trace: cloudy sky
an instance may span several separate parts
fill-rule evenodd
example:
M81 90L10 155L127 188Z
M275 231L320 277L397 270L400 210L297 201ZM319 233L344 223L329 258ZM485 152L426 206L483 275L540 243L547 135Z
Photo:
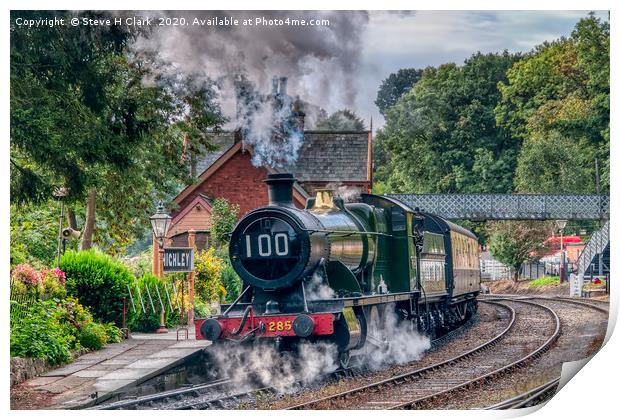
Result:
M226 80L220 89L220 104L231 126L236 126L236 99L229 75L243 71L262 93L270 91L273 76L288 76L288 92L332 112L346 107L352 109L368 123L372 116L374 129L385 124L374 102L380 82L399 69L408 67L423 68L452 62L459 64L476 52L527 52L543 42L570 35L579 19L587 16L588 11L416 11L399 12L373 11L273 11L193 11L145 12L157 16L182 17L192 22L196 19L203 21L234 18L240 22L253 21L259 18L274 20L327 18L330 24L325 26L220 24L157 27L153 33L138 42L138 46L158 51L164 59L174 64L173 73L179 69L190 74L203 74L212 79ZM608 19L608 12L597 12L598 17Z
M375 127L382 125L383 121L374 103L378 86L387 75L401 68L411 67L420 68L438 65L449 62L461 63L475 52L498 52L506 49L511 52L526 52L542 42L554 40L562 36L569 36L579 19L586 16L589 11L419 11L406 16L399 16L378 12L371 13L370 18L362 37L364 47L363 52L361 76L363 80L359 85L366 92L361 92L357 97L356 107L359 114L367 121L372 116ZM608 12L596 12L597 16L607 20Z

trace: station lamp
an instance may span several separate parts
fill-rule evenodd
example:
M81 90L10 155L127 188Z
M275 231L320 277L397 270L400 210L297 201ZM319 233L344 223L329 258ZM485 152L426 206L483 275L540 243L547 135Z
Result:
M150 218L152 229L155 237L158 240L160 247L163 247L164 238L166 237L172 219L170 215L166 213L162 201L159 201L158 206L156 213L152 216Z
M153 233L159 244L157 276L162 279L163 277L164 240L167 234L172 219L170 215L166 213L162 201L159 201L156 213L152 216L150 218ZM165 310L162 304L160 320L160 327L155 331L158 333L167 333L168 331L165 326Z

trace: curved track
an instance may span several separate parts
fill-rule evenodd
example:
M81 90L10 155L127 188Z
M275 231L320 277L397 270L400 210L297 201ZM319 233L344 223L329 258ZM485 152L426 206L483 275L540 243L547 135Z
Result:
M508 326L498 334L482 344L459 355L435 364L350 390L290 407L288 409L306 409L345 408L368 409L438 408L442 400L474 386L479 385L526 365L546 352L560 336L560 319L555 311L541 302L537 303L532 301L553 301L578 305L608 314L606 303L601 301L560 297L485 295L478 299L481 303L500 307L511 317ZM275 388L267 387L235 393L234 386L227 378L200 385L95 407L99 409L217 409L237 408L247 403L251 405L257 401L275 398L280 393ZM517 408L536 404L546 400L555 392L556 386L551 382L488 408ZM357 367L337 371L325 378L326 383L346 377L353 377L364 371ZM437 347L459 334L471 324L471 319L467 324L443 337L433 341L432 346Z
M229 379L220 379L191 387L173 390L96 406L91 408L97 410L127 410L150 409L174 409L178 410L193 409L220 409L233 408L245 402L252 402L258 399L278 395L278 390L272 387L256 388L240 392L234 392L234 384ZM470 318L467 322L449 333L432 341L431 348L438 348L471 326L474 319ZM332 373L325 378L326 382L339 380L348 377L354 376L367 370L355 365L348 369L340 369Z
M503 306L511 310L512 320L506 329L481 346L435 365L413 371L351 390L288 408L295 409L314 409L337 408L375 409L430 408L449 394L455 393L486 381L520 367L547 351L560 335L560 320L556 313L545 305L518 300L501 299L511 305L486 299L481 302ZM524 340L524 336L529 334L530 340ZM525 306L530 306L528 311L523 310ZM500 342L508 345L498 346ZM521 307L518 311L514 309Z
M542 385L505 401L499 403L485 408L486 410L499 409L512 409L528 407L536 405L549 400L555 393L560 381L560 378L556 378Z

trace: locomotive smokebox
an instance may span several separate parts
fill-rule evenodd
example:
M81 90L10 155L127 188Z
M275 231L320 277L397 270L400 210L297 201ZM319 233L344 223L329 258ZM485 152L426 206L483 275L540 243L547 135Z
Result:
M292 174L284 173L282 174L269 174L266 180L264 181L268 187L269 205L284 206L293 207L293 185L296 180Z

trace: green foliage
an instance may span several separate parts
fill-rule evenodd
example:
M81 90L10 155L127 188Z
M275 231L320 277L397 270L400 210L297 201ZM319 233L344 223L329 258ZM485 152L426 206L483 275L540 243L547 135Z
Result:
M165 314L164 321L166 326L178 325L180 318L180 311L175 310L171 313L165 293L165 283L171 279L161 280L148 272L137 279L132 285L132 295L134 300L136 312L131 307L128 313L127 322L128 327L131 331L152 332L156 330L160 326L161 306L157 292L159 290L165 306ZM177 284L178 299L181 300L180 289ZM153 302L154 312L150 302L148 292ZM140 303L140 296L144 304L144 312ZM187 296L184 308L188 308ZM174 302L175 298L171 293L170 297Z
M105 333L107 337L107 343L120 343L123 339L123 334L121 330L115 324L111 323L107 323L105 324L101 324L104 329Z
M211 315L210 305L200 300L196 300L194 306L194 312L195 318L206 318L211 316L212 314Z
M57 277L52 274L48 273L43 277L42 287L43 285L43 295L48 299L53 299L62 300L66 297L67 293L65 288L58 279Z
M227 249L220 249L217 251L217 255L224 263L221 273L221 277L222 285L226 291L225 300L221 303L232 303L238 296L241 291L242 283L241 279L235 271L231 264Z
M319 130L330 131L362 131L366 130L363 120L357 116L354 112L348 109L343 109L337 111L326 117L317 121L315 129Z
M47 301L37 302L24 308L29 313L11 328L11 356L41 358L53 365L70 362L71 358L70 350L75 348L77 343L75 335L77 331L72 325L62 322L66 312L62 306L58 306L55 301Z
M391 107L386 112L386 125L376 136L377 150L384 156L376 159L386 162L377 169L376 180L386 183L387 191L423 193L436 192L511 192L519 143L504 130L496 126L493 111L501 97L496 83L506 80L506 72L518 58L510 54L483 54L477 53L467 60L463 66L449 64L425 69L419 81Z
M216 247L223 246L229 242L228 234L232 231L237 220L237 216L239 211L239 204L230 204L228 200L224 198L216 198L213 203L211 219L211 237Z
M533 280L528 283L528 288L534 288L543 286L556 285L560 285L560 278L556 276L554 277L543 277Z
M69 251L61 258L61 268L66 274L68 295L77 297L81 303L91 308L95 320L102 322L114 322L120 326L122 318L123 297L128 297L127 286L133 283L134 278L124 266L115 262L109 257L96 250L77 252Z
M10 243L11 267L21 263L29 263L38 268L55 265L58 230L59 204L50 200L39 205L29 204L16 205L12 204L10 210Z
M493 257L502 263L512 268L515 272L514 280L518 280L518 270L521 264L545 250L545 245L544 241L552 234L552 228L548 222L530 221L498 221L489 223L487 226L489 237L489 249Z
M535 133L526 140L519 155L515 181L515 185L518 191L528 193L579 193L595 191L594 179L592 175L593 163L584 161L583 149L589 146L580 142L576 142L556 131L551 131L545 134Z
M513 66L507 73L507 81L500 82L499 87L502 97L495 110L498 124L518 138L525 140L519 159L518 175L515 184L520 192L571 192L594 193L594 160L598 158L602 166L602 189L609 189L609 24L592 15L579 21L570 37L541 45ZM545 167L546 171L539 171L539 167ZM548 170L550 166L557 169Z
M422 76L423 69L406 68L404 69L400 69L395 73L390 74L387 78L383 80L379 88L375 102L382 115L385 115L387 109L394 105L404 94L410 91L413 86Z
M226 297L227 292L222 282L222 273L225 267L225 263L224 259L218 256L215 248L211 248L198 252L195 258L195 293L203 302L208 303L217 301L222 302Z
M225 121L215 100L215 83L207 79L195 80L177 71L170 72L170 64L162 62L156 51L128 49L138 35L148 37L148 32L136 27L95 26L91 25L42 27L34 31L12 24L17 17L28 19L85 17L96 18L110 17L107 12L14 11L11 15L11 96L11 203L38 202L50 199L53 186L61 185L69 188L68 205L84 202L87 191L96 188L97 212L95 242L100 248L117 255L144 233L155 199L173 196L178 186L190 182L189 167L192 159L213 149L204 133ZM14 252L16 263L24 260L24 249L16 246ZM169 73L175 77L163 77Z
M83 326L79 332L79 336L78 334L80 344L85 348L93 350L99 350L103 348L108 339L106 329L103 325L93 322L91 322Z

